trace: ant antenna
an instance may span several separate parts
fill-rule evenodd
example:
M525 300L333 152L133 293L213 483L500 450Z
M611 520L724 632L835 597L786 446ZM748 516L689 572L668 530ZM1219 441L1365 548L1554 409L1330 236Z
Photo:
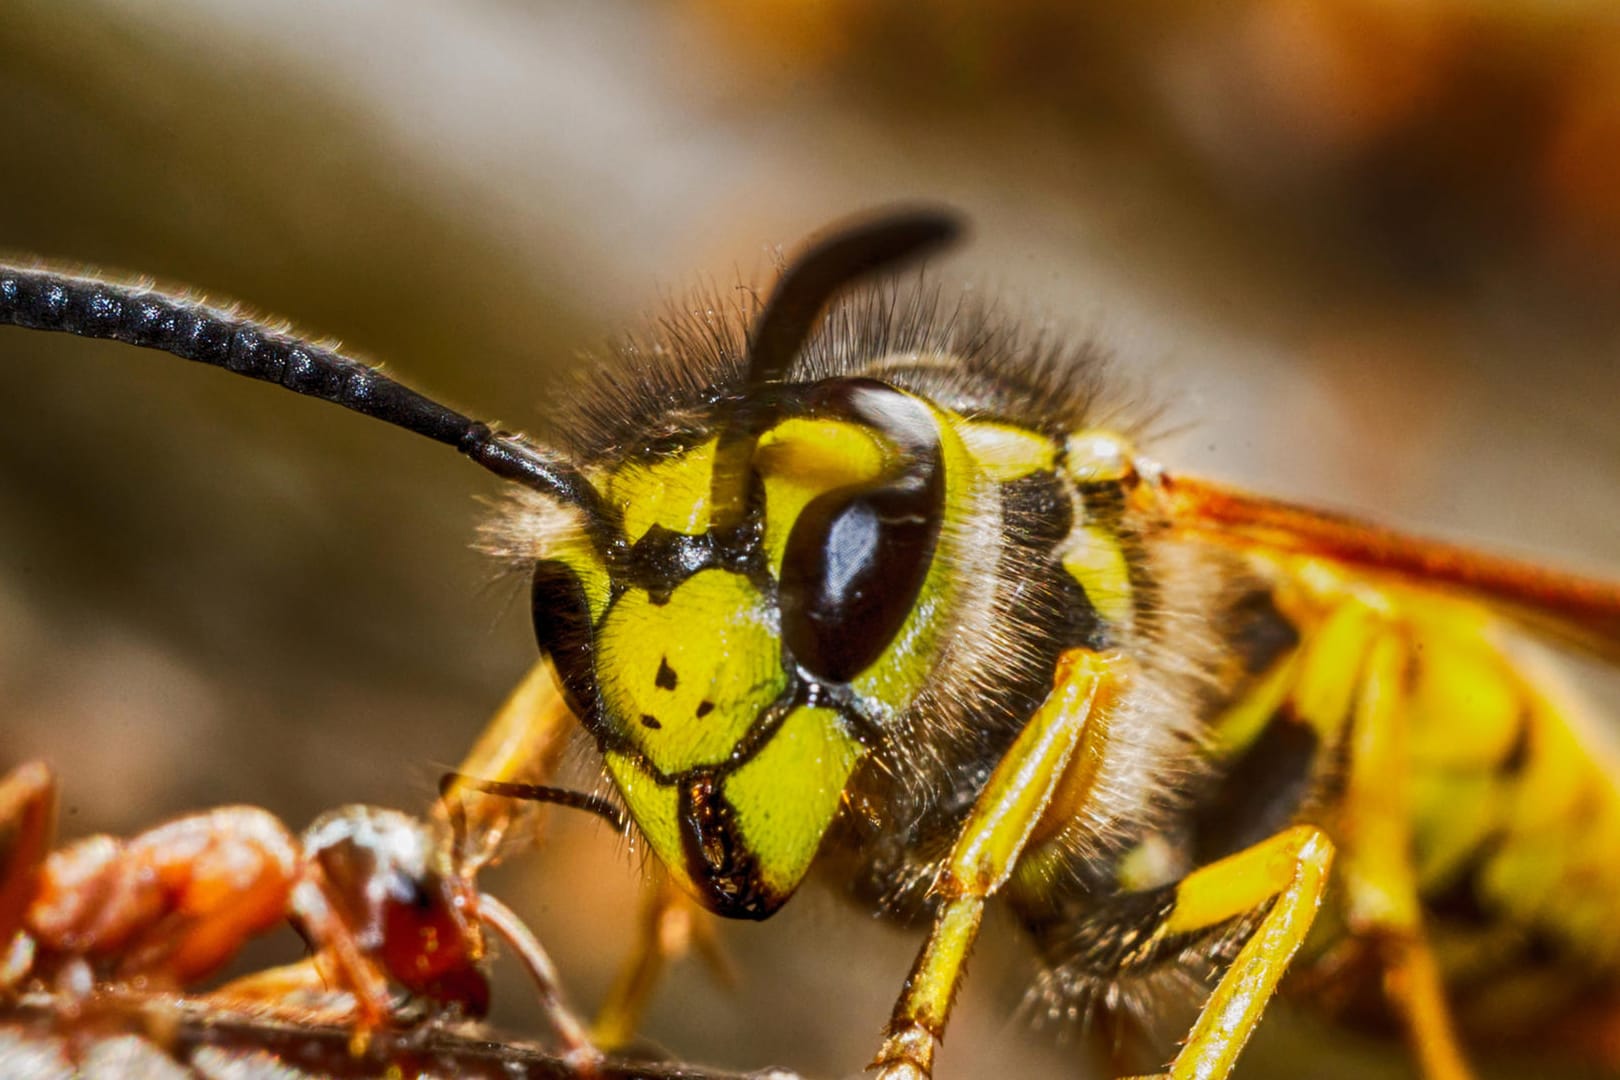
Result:
M964 231L961 217L951 211L935 208L906 208L874 214L835 227L796 256L783 271L750 332L744 395L783 380L830 302L840 291L878 272L889 271L955 243ZM711 527L724 528L739 525L746 514L750 462L758 434L751 419L733 410L718 439L711 483Z
M43 269L0 265L0 323L108 340L154 349L278 385L294 392L327 401L452 446L491 473L543 493L582 512L592 537L601 547L612 543L618 519L593 486L570 464L512 434L491 429L391 379L376 368L233 311L139 285L121 284Z

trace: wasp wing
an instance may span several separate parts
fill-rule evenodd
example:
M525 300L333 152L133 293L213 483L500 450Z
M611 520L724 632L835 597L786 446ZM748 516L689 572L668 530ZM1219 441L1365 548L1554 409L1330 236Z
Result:
M1419 588L1453 593L1480 601L1533 631L1613 664L1620 664L1620 584L1564 572L1438 540L1424 538L1345 515L1260 496L1196 477L1164 476L1159 486L1174 530L1222 545L1326 560L1353 571Z

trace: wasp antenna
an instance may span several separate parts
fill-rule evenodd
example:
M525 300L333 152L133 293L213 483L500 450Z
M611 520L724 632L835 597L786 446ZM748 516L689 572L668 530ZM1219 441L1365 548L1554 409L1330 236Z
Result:
M784 379L829 303L842 290L876 273L890 271L956 243L966 229L960 214L938 207L910 207L877 212L833 226L796 256L783 271L750 331L746 383L748 393ZM717 447L711 486L711 522L720 526L737 525L746 511L748 464L757 435L746 418L733 418L727 424Z
M749 391L783 379L813 330L824 308L839 291L875 273L892 270L956 243L965 229L961 216L944 208L914 207L875 213L832 227L793 259L782 273L750 333L747 382Z
M445 774L440 780L440 799L452 807L450 811L454 828L460 829L459 807L455 806L455 790L459 787L489 795L517 800L548 803L588 812L604 820L618 833L627 833L631 824L625 813L617 804L599 796L546 785L483 779L452 771Z
M30 329L62 332L160 350L321 399L452 446L497 476L530 487L582 511L599 540L613 535L613 516L599 494L573 466L513 435L494 430L420 394L369 365L237 313L138 285L121 284L42 269L0 265L0 322Z

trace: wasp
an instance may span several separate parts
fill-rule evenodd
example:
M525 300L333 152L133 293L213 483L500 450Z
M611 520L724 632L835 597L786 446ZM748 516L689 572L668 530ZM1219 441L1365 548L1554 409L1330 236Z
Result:
M1207 993L1162 1076L1225 1078L1280 988L1353 1020L1393 1026L1430 1080L1469 1077L1469 1046L1512 1040L1616 1061L1620 978L1620 776L1536 637L1620 661L1620 588L1251 494L1160 467L1102 407L1092 355L895 277L895 271L956 241L962 225L949 211L910 208L842 224L801 250L765 297L696 305L626 346L587 392L560 409L549 445L490 428L334 351L185 297L35 268L0 269L0 321L162 350L343 406L447 444L511 485L511 502L486 528L486 546L528 577L540 661L446 787L472 835L468 861L491 860L539 803L562 798L545 784L571 731L589 733L610 795L663 874L648 925L686 909L758 921L781 909L815 867L878 912L927 927L871 1064L882 1080L929 1077L989 903L1009 907L1043 962L1031 999L1053 1018L1151 1013L1156 995L1196 973ZM648 932L596 1030L608 1043L630 1031L671 946Z

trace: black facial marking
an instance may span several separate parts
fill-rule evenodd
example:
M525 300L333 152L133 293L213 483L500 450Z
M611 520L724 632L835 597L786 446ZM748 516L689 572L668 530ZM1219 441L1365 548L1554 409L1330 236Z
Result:
M676 673L669 665L666 657L661 657L660 664L654 680L655 686L661 689L673 691L677 688L678 682Z
M716 774L701 769L683 778L678 787L677 811L688 874L701 891L700 898L708 909L724 917L761 920L773 913L788 897L770 891L760 876L756 857L740 843L733 809L718 792Z
M744 574L757 588L767 588L769 576L760 547L759 521L756 515L732 528L717 529L697 535L676 532L654 524L631 548L622 567L616 569L616 579L628 586L646 590L653 605L664 605L678 585L701 570L715 568Z

